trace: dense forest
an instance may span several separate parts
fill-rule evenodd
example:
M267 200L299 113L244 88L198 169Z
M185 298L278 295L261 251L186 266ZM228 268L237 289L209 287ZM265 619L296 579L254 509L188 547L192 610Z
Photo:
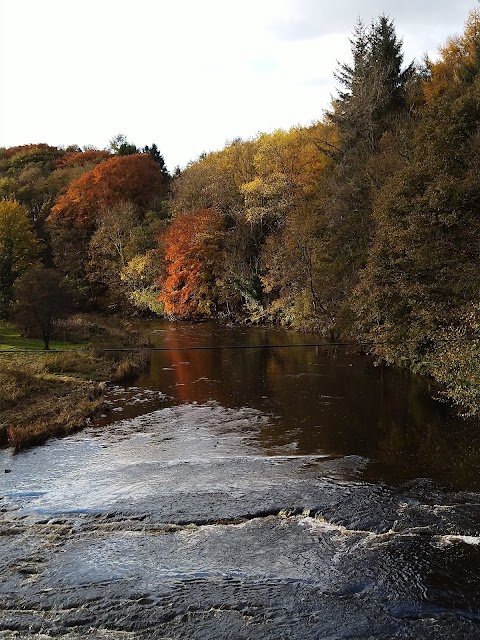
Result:
M480 11L469 14L463 35L449 39L435 62L425 59L421 64L405 61L394 23L384 15L370 25L357 22L351 38L352 60L336 69L338 91L329 110L315 124L231 142L221 151L208 153L170 175L155 143L140 150L123 135L115 136L106 150L73 146L58 148L43 143L0 149L0 316L6 318L15 313L16 283L24 274L56 271L75 294L76 307L113 314L155 314L177 319L199 319L212 316L234 321L277 323L331 337L357 341L380 362L399 365L431 377L466 414L480 411Z

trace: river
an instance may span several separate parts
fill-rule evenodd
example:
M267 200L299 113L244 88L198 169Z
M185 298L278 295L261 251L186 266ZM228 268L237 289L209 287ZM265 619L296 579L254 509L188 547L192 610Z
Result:
M127 386L109 388L110 410L82 432L15 455L9 450L0 451L0 638L211 639L460 639L480 638L480 429L477 422L459 419L445 403L433 398L426 382L404 372L381 367L347 349L315 344L318 338L275 329L149 322L150 339L166 350L153 352L150 370Z

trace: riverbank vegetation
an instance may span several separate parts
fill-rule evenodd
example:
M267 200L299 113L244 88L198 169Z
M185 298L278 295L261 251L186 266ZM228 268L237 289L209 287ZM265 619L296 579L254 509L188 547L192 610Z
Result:
M462 35L448 39L436 60L405 61L394 23L383 15L370 25L357 22L351 39L352 59L337 68L338 93L329 110L313 125L231 141L223 150L205 154L170 176L156 144L139 149L122 135L115 136L108 150L35 144L0 150L0 316L11 316L15 307L15 281L32 267L56 268L75 292L77 309L113 314L156 314L179 320L221 316L230 321L278 323L300 330L313 330L324 336L357 341L380 362L403 366L441 382L446 396L468 414L480 411L479 266L480 216L480 12L470 12Z
M10 324L0 323L0 364L0 446L8 444L18 449L40 443L53 436L63 436L86 425L94 414L104 408L103 393L106 387L105 381L119 382L137 374L145 367L147 357L143 351L133 352L103 351L109 348L126 348L143 346L143 338L124 321L120 322L97 318L73 316L58 329L64 339L53 342L51 348L59 351L49 353L43 350L42 340L24 339Z

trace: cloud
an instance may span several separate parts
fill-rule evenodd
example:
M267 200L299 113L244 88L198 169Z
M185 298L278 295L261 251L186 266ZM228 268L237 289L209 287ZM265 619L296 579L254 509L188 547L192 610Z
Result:
M350 33L358 16L367 23L384 13L394 20L398 27L418 28L424 30L433 22L437 25L443 25L447 33L452 23L456 24L460 15L466 17L472 6L472 0L421 0L417 2L410 1L399 3L395 0L342 0L284 0L282 15L274 18L270 27L273 33L280 39L289 41L302 40L321 37L322 35L336 33Z

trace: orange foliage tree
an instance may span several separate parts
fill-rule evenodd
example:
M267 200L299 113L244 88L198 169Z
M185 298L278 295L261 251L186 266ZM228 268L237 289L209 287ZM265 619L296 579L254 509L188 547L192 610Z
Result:
M222 215L211 208L178 215L174 220L163 238L166 276L161 283L162 287L160 299L164 306L164 310L167 315L182 318L210 315L216 311L219 283L217 279L222 258L221 248L224 223Z
M160 170L158 164L147 154L135 154L126 156L116 156L100 164L71 183L65 194L60 197L52 209L50 219L61 218L70 220L77 226L87 228L93 226L98 211L109 207L122 201L129 201L143 209L149 208L155 205L155 200L165 195L167 188L166 179Z
M112 158L110 152L103 150L91 149L93 150L81 151L74 151L68 152L60 158L55 161L55 166L57 168L84 166L88 163L98 163Z

